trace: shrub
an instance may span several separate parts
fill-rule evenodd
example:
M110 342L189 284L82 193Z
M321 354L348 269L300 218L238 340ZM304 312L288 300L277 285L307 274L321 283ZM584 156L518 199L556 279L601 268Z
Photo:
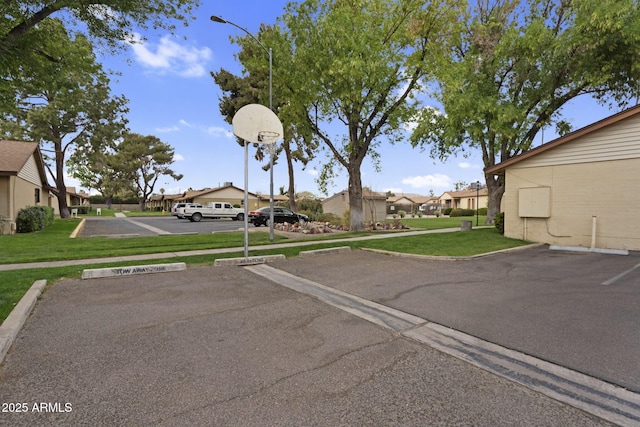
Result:
M475 210L469 209L454 209L449 213L450 217L459 217L474 216L476 212Z
M346 209L343 213L342 221L342 225L343 229L347 230L350 229L350 209Z
M504 214L505 213L501 212L495 215L494 222L496 229L502 234L504 234Z
M32 206L19 210L16 221L17 233L27 233L41 230L50 225L53 224L54 216L54 212L53 208L42 206Z
M400 217L400 218L404 218L406 215L406 211L402 210L400 210L399 209L398 214Z
M305 198L297 200L296 204L298 210L312 212L317 215L323 213L322 202L318 199Z
M418 218L422 218L423 217L423 213L422 211L418 211L416 214Z
M453 209L454 208L446 208L443 210L443 214L446 215L450 215L450 214Z
M482 216L486 216L487 215L487 211L488 209L489 208L486 207L478 209L478 215Z
M342 225L342 221L340 217L335 214L331 213L321 213L323 214L318 214L316 217L316 221L327 223L327 222L335 226L340 226Z

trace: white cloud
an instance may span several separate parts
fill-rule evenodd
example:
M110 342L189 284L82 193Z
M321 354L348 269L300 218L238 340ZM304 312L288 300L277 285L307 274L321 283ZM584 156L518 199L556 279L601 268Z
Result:
M183 77L199 77L206 74L205 64L210 59L212 54L210 49L206 47L200 49L193 47L180 45L168 36L161 38L159 44L153 44L143 40L138 33L131 34L129 43L132 48L138 62L148 68L163 74L166 73L176 74Z
M179 122L182 125L188 127L194 127L194 126L185 120L184 119L180 119Z
M166 133L179 131L181 129L177 126L173 126L169 127L155 128L155 131L161 133Z
M320 174L319 173L317 169L308 169L307 168L306 173L311 176L316 177Z
M402 180L402 184L408 185L415 189L430 188L448 188L452 187L453 182L451 178L446 175L440 174L436 174L432 175L418 176L406 178Z
M214 137L218 137L233 138L233 133L229 130L225 128L217 126L212 126L207 129L207 133L214 136Z
M175 161L184 161L185 159L185 157L180 154L176 153L175 152L173 159Z
M482 167L478 165L474 165L470 163L466 162L460 162L459 164L458 162L458 167L460 167L462 169L482 169Z

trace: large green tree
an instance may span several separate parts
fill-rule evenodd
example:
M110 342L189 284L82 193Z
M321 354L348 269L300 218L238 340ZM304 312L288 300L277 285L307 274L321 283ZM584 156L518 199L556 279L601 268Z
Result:
M74 178L78 179L84 188L97 190L104 198L107 208L111 208L111 206L114 196L120 193L127 185L123 178L124 172L115 168L115 142L109 146L87 146L80 150L76 150L69 158L67 162L68 169Z
M422 119L412 138L415 145L431 146L433 156L442 157L464 149L481 150L484 167L490 167L530 149L536 136L545 126L555 126L560 134L568 132L569 127L562 117L562 107L577 97L591 96L620 108L635 99L640 73L640 13L637 0L531 0L526 2L514 0L478 0L468 12L459 39L451 47L447 62L439 69L441 112L430 108L424 110ZM489 196L487 221L491 222L500 209L501 199L505 189L504 176L485 175Z
M131 32L152 28L173 31L176 23L181 21L185 26L192 19L194 9L200 5L199 0L52 0L2 0L0 4L0 110L8 110L14 107L15 85L11 76L23 72L32 72L39 67L42 59L57 60L47 49L46 45L55 34L50 33L50 27L42 24L46 19L55 18L60 19L68 30L82 30L88 39L112 51L118 50L126 46L122 41L130 39Z
M47 1L35 0L11 0L0 3L0 56L5 60L21 56L27 51L37 51L44 38L34 33L40 23L50 17L64 18L68 23L76 26L80 23L85 27L89 38L100 40L112 48L117 48L119 41L126 40L133 28L146 29L163 29L174 31L174 20L180 20L186 25L193 17L193 10L200 5L200 0L140 0L136 1L126 0L51 0ZM60 12L67 12L63 16Z
M91 42L82 35L71 38L60 21L55 19L48 19L39 24L50 36L40 47L48 57L39 57L34 66L10 77L15 88L15 108L0 112L0 132L12 138L39 142L48 160L47 165L56 187L60 214L64 219L70 215L66 200L65 161L71 153L91 146L93 151L105 150L118 139L126 126L127 99L123 97L114 97L110 95L109 79L95 59Z
M279 27L262 25L258 35L261 45L249 36L243 36L232 39L243 48L237 57L247 71L244 76L236 76L223 69L211 74L215 82L224 93L219 102L219 109L227 122L231 123L234 115L243 106L250 103L257 103L265 105L273 104L273 109L279 117L284 127L283 142L277 144L273 160L274 166L283 152L288 171L289 205L290 209L296 210L294 161L306 166L313 157L316 146L309 129L304 120L297 120L291 115L295 113L290 101L295 95L295 89L289 85L290 66L292 55L291 43ZM269 63L267 54L262 46L270 46L272 54L273 84L270 100L269 74ZM259 161L264 159L264 147L259 145L255 156ZM263 168L268 171L270 164L266 164Z
M427 85L433 77L430 73L442 56L446 40L451 36L458 15L458 1L438 0L427 2L420 0L332 0L328 1L308 0L302 3L289 3L283 21L290 35L294 51L290 66L289 84L296 89L295 95L290 101L293 106L305 112L304 119L323 148L329 152L329 158L320 175L321 190L326 193L326 185L343 169L348 173L348 187L350 210L350 228L357 231L364 228L363 196L361 178L361 167L365 158L370 157L376 164L378 144L400 142L404 137L404 126L416 113L420 103L413 97L419 89Z
M173 171L171 167L174 161L174 148L152 135L145 136L135 133L127 133L121 142L117 145L116 152L110 163L114 170L119 171L121 175L121 181L126 185L126 189L137 196L142 212L146 210L146 200L153 194L156 183L161 176L169 176L176 180L180 180L183 176Z

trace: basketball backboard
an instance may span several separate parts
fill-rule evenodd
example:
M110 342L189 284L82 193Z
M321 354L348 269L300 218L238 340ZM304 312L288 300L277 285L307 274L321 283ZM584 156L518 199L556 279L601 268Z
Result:
M232 120L233 132L236 136L248 142L266 144L272 144L283 138L283 126L276 114L265 106L258 104L248 104L239 109L234 116Z

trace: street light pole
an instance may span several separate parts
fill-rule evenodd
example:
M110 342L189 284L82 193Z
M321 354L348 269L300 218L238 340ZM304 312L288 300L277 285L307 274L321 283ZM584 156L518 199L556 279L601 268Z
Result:
M273 110L273 96L272 84L273 80L272 63L272 48L267 49L255 36L246 29L230 21L224 19L218 16L212 15L210 18L211 21L224 24L229 24L241 30L258 43L261 48L268 54L269 62L269 107L272 112ZM269 238L272 243L274 240L274 202L273 179L273 161L274 151L269 150L270 152L270 219L269 223L270 230L270 234Z

